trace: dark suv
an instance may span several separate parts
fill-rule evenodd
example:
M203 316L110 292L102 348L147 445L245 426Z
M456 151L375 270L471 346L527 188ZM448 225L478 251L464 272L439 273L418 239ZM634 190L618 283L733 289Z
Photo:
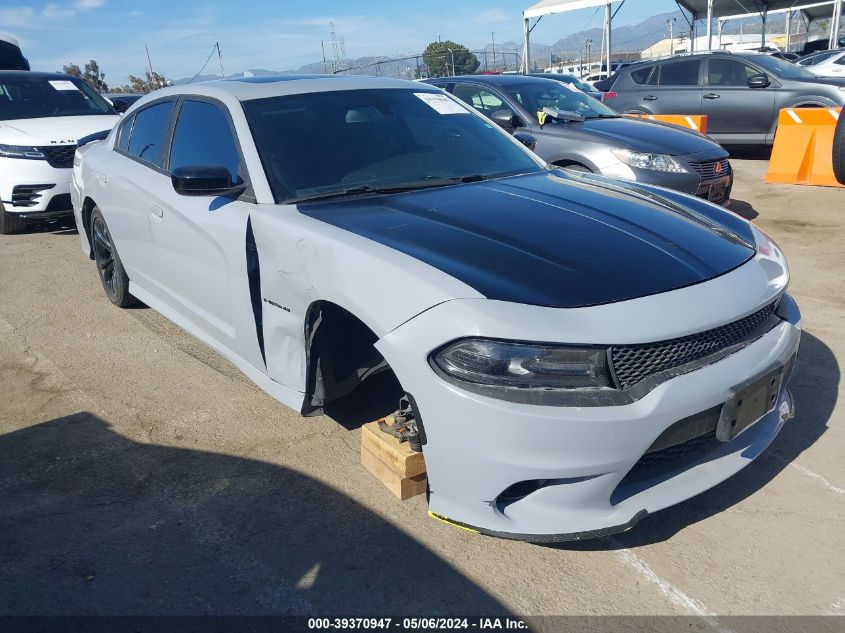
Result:
M763 145L772 143L780 109L791 107L838 107L845 104L845 78L825 78L816 76L801 67L769 55L717 52L690 55L631 66L596 84L596 88L605 92L604 101L619 112L655 114L699 114L708 116L708 134L723 145Z

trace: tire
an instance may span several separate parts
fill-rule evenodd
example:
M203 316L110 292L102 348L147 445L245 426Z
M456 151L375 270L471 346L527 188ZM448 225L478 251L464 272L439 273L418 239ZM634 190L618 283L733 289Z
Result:
M835 130L833 142L832 158L834 175L839 183L845 185L845 108L841 113Z
M12 214L7 213L1 202L0 205L0 234L5 235L13 234L22 230L25 228L26 224L25 220Z
M136 298L129 293L129 279L120 259L101 211L95 206L92 211L90 219L90 232L92 248L99 277L107 296L112 303L121 308L130 307L138 302Z

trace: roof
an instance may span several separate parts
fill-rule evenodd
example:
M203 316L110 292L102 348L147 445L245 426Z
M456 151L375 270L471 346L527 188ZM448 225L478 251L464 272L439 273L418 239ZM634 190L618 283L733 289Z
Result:
M809 0L803 3L795 2L791 3L789 7L780 9L770 9L767 15L780 14L789 11L800 11L805 15L808 20L813 20L831 17L835 3L833 0L818 1L812 2ZM747 9L752 7L742 7L745 11L730 15L722 15L718 16L720 20L724 21L752 17L759 17L759 13L747 13Z
M523 18L540 17L545 15L601 6L612 3L615 0L541 0L523 11Z
M436 81L442 83L462 83L474 81L475 82L503 86L531 83L536 83L548 81L550 79L529 75L519 74L499 75L461 75L453 77L446 77L427 80L424 83Z
M157 97L185 94L201 95L225 99L233 97L240 101L286 95L316 92L365 89L401 88L420 90L420 83L416 82L380 77L329 75L270 75L264 76L225 79L178 85L160 89L152 93Z
M714 18L726 17L753 12L761 13L765 8L770 13L781 10L791 10L799 11L805 6L818 4L818 0L711 0L713 5L712 14ZM677 0L680 6L701 18L707 15L708 0Z
M64 79L77 78L67 74L58 72L27 71L25 70L0 70L0 76L4 76L19 75L28 78L57 79Z

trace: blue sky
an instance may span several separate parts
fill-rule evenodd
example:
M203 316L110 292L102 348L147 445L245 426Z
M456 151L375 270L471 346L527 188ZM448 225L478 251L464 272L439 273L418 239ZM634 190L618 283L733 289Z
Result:
M34 70L57 70L68 61L82 65L92 57L99 62L108 83L122 84L129 73L140 75L146 67L144 44L149 43L154 69L173 79L194 75L202 65L216 40L220 42L226 73L252 68L282 70L321 60L320 40L324 39L330 56L329 21L344 39L348 58L370 55L397 56L419 52L429 42L440 36L478 49L490 41L490 34L495 31L497 43L521 40L521 12L532 0L451 0L429 0L424 3L359 1L287 2L280 0L43 0L0 0L0 31L17 36ZM590 9L545 18L531 34L535 41L550 43L568 34L589 27L601 27L602 14ZM672 0L628 0L617 15L618 24L633 23L651 15L677 8ZM216 71L216 58L208 68Z

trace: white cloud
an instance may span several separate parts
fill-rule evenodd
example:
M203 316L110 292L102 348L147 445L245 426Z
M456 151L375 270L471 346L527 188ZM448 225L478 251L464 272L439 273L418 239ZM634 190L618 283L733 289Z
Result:
M33 9L26 7L15 7L13 8L0 9L0 24L11 26L25 26L29 24L33 16Z
M49 19L56 19L71 17L75 12L72 8L64 7L54 3L51 3L46 5L42 12L43 16Z
M472 19L472 23L480 25L487 25L505 22L511 20L512 16L500 8L494 8L475 14Z
M81 10L87 10L99 7L105 4L106 0L76 0L76 7Z

